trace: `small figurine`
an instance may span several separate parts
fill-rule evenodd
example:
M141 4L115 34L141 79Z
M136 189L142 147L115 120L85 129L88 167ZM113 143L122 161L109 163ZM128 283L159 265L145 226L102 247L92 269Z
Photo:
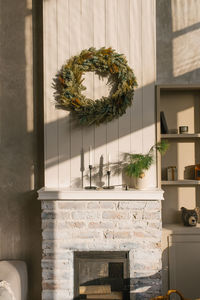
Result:
M182 215L182 220L184 224L184 226L195 226L197 225L199 212L200 211L198 207L197 207L194 209L189 210L184 207L181 207Z

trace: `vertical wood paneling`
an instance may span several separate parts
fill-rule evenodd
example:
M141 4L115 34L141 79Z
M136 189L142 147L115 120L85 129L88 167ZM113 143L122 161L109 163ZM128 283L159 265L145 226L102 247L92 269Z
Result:
M107 126L106 124L102 124L99 126L95 126L95 165L100 165L100 169L99 170L97 170L101 172L97 175L101 175L97 177L97 181L101 186L106 181L105 170L103 170L103 174L101 176L102 168L102 163L105 164L107 160L106 144L107 136ZM105 0L97 0L95 1L94 10L94 46L98 49L104 46L105 46ZM105 88L101 85L99 80L95 75L94 80L94 99L100 99L105 92Z
M70 186L70 119L69 112L62 110L58 110L58 130L59 164L59 187ZM70 38L69 27L69 20L68 16L70 11L69 8L69 0L59 0L59 5L57 5L57 16L58 14L57 23L57 30L58 38L57 36L58 54L58 68L59 70L69 57L70 53L70 46L69 48L70 43L69 36Z
M112 46L111 47L117 50L118 42L118 35L117 37L118 29L118 2L115 0L106 0L106 46L108 47ZM120 120L116 119L107 124L107 153L111 153L111 161L115 163L117 163L119 158L119 138L118 140L119 132L119 121ZM112 170L111 177L111 184L119 184L119 178L118 165L116 165L116 175Z
M143 151L146 153L155 142L155 78L156 74L155 69L156 64L155 53L155 0L149 1L142 0L142 61L142 68L143 100L142 98L143 104ZM149 175L152 184L156 185L156 166L154 165L151 169Z
M138 86L135 92L133 103L131 110L131 153L142 153L143 149L142 148L142 130L143 126L142 105L142 71L141 67L142 63L142 56L141 58L142 50L141 27L142 21L141 8L141 1L135 0L130 1L130 55L129 62L130 60L130 65L133 69L137 79Z
M118 51L126 56L128 62L129 64L130 50L130 0L118 0ZM119 120L119 155L123 157L123 153L127 152L130 153L131 149L130 131L131 115L131 110L129 107L126 112ZM121 179L122 183L126 183L130 184L130 179L125 176L124 172L122 172L122 177Z
M82 24L81 41L82 47L83 49L87 49L93 46L94 42L94 16L93 12L94 10L93 5L94 7L94 1L92 0L82 0ZM93 151L92 149L93 163L94 161L94 126L89 126L91 127L83 127L83 140L84 158L86 174L87 174L88 170L89 160L89 146L92 146ZM92 73L91 74L90 80L89 83L88 81L86 86L89 93L92 94L94 93L93 87L94 77ZM89 182L87 176L84 181L84 185L88 185Z
M48 1L44 1L44 61L44 94L45 116L45 178L45 182L46 186L53 187L59 186L58 173L59 163L58 156L59 158L58 139L58 131L57 116L57 112L53 103L53 93L52 82L55 75L57 71L57 2L54 0L50 0Z
M71 136L71 153L71 186L80 187L81 185L81 169L80 159L82 144L82 131L81 126L77 126L76 121L75 123L72 117L71 118L71 126L70 130ZM69 0L69 6L70 14L69 19L70 25L70 57L76 55L77 55L81 52L82 48L81 43L81 34L82 34L81 30L82 24L81 19L82 5L81 0Z
M81 186L80 155L82 147L84 148L84 159L85 171L88 171L89 159L89 145L93 147L93 160L98 167L100 158L104 156L104 164L107 159L107 153L111 154L113 162L119 162L119 154L126 152L146 152L155 141L155 97L154 93L155 67L155 0L146 1L142 0L49 0L44 2L44 84L45 106L45 177L46 185L50 187L61 186ZM83 127L77 126L67 112L56 110L53 101L52 81L60 67L70 56L79 54L81 50L94 46L98 48L103 46L112 47L127 57L128 63L134 70L138 83L132 107L127 109L126 114L118 119L100 126ZM107 92L105 88L99 88L99 84L93 73L87 73L87 79L85 83L88 93L95 99L100 97ZM112 174L112 184L118 184L122 181L122 177L117 171L117 175ZM152 168L151 173L152 183L156 183L155 168ZM83 185L89 184L87 177Z

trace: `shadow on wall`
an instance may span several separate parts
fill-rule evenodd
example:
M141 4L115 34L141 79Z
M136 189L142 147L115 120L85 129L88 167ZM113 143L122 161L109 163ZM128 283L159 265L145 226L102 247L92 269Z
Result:
M0 216L1 223L0 230L1 237L0 254L0 260L23 260L27 263L29 280L29 294L28 299L34 300L40 299L41 289L41 276L40 261L41 257L40 208L40 203L36 201L36 190L43 185L42 161L43 145L41 116L42 116L42 73L42 1L33 1L27 0L13 1L9 0L0 2L0 34L1 38L0 55L1 69L0 80L1 84L0 89L1 115L0 124L1 142L0 163L1 167L0 178L1 183L0 192L0 201L1 205ZM33 98L33 88L36 93ZM33 58L33 47L34 49L34 61ZM37 130L39 125L41 131ZM32 19L34 24L32 29ZM34 71L34 81L33 78L33 69Z
M49 123L45 125L45 132L51 132L55 130L55 126L58 129L70 124L71 132L75 131L78 128L80 128L80 126L75 118L70 115L66 113L66 117L57 120L53 122L49 122ZM55 147L50 149L52 150L48 152L48 156L46 157L47 161L46 168L50 168L58 163L58 149ZM149 121L148 118L142 123L142 116L140 117L141 121L139 122L134 122L134 118L138 117L138 111L135 111L135 115L132 116L134 125L134 133L142 129L150 126L155 123L151 121L151 116ZM140 88L140 87L136 89L133 104L133 109L138 106L139 98L138 100L137 94L143 93L144 94L149 92L150 89L154 91L155 87L155 83L150 84L145 86ZM66 158L66 152L60 153L59 162L62 162L66 160L80 155L81 149L77 148L73 148L70 154L70 157ZM118 137L119 139L131 133L131 126L126 126L123 130L123 132L118 132ZM95 149L105 144L99 139L95 139ZM115 136L110 135L106 142L109 143L115 140ZM148 107L144 105L143 110L143 114L148 116ZM98 126L99 131L101 127L105 126L105 123ZM93 125L89 127L94 129L98 127L96 127ZM155 115L153 120L155 121ZM66 130L67 133L67 127Z

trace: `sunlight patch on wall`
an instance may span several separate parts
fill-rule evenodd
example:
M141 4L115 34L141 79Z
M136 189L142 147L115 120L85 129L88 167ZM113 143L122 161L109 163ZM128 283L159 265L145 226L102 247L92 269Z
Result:
M33 59L32 57L33 55L32 51L33 51L32 30L32 1L28 0L27 1L26 3L27 7L27 14L25 18L25 48L26 68L26 83L24 83L26 86L26 102L27 122L27 132L33 132L34 128L33 111Z
M179 0L173 0L171 1L172 13L172 26L173 32L175 32L181 30L186 29L190 26L195 25L193 24L199 23L200 19L200 9L198 9L199 1L197 0L183 0L185 1Z
M199 37L200 31L200 2L195 0L184 0L186 1L178 0L171 0L172 18L172 26L173 36L172 34L173 42L173 74L175 77L194 71L200 67L200 56L199 51L200 41Z
M200 47L200 38L199 40L200 33L200 29L194 31L192 31L179 36L173 40L173 75L176 77L195 70L199 68L200 68L200 55L199 51Z

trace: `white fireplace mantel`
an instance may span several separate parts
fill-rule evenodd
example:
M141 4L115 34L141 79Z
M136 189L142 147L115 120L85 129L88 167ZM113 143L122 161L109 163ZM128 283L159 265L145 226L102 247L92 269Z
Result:
M62 188L52 188L42 187L38 192L38 200L66 200L64 201L71 200L95 200L93 201L100 200L118 200L122 201L131 200L164 200L163 196L164 190L157 188L153 188L145 190L141 190L131 189L127 190L119 189L109 190L111 191L105 190L93 190Z

